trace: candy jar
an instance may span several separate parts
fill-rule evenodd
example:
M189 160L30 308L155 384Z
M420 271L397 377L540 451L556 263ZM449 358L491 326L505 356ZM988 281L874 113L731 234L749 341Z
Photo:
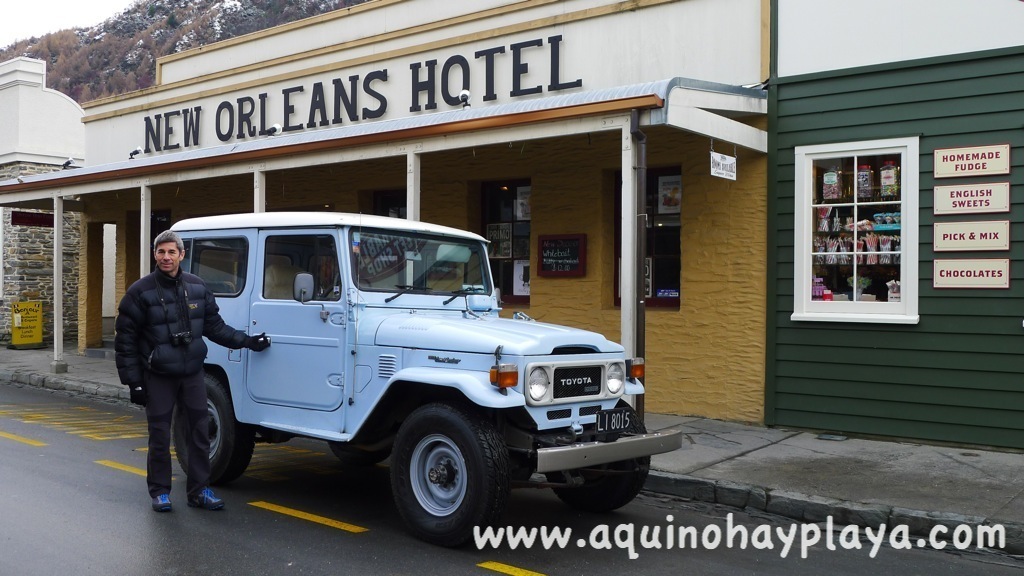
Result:
M861 164L858 169L856 179L857 197L858 201L865 202L873 200L873 190L874 172L870 165L866 164Z
M880 170L881 192L882 200L894 200L899 197L900 181L900 168L896 166L895 161L887 160Z

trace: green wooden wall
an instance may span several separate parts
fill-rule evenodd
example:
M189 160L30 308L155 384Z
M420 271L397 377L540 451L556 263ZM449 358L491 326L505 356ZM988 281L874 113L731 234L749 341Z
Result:
M1024 47L772 80L770 91L769 255L768 348L766 368L766 423L773 425L1018 448L1024 446L1024 210ZM794 150L796 146L911 136L920 136L919 325L793 322L794 218ZM1011 213L945 216L939 221L1011 220L1010 252L942 253L943 258L1011 258L1010 290L932 289L933 186L964 182L1007 181L1011 182ZM1011 175L935 181L932 175L934 149L1010 143L1011 148Z

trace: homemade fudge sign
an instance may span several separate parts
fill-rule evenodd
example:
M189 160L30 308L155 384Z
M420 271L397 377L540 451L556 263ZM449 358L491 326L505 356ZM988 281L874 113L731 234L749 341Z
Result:
M570 235L540 235L539 240L539 265L538 276L584 276L586 269L586 234L572 234Z
M961 148L938 149L934 150L934 178L946 178L968 176L1006 174L1010 174L1010 148L1009 144Z

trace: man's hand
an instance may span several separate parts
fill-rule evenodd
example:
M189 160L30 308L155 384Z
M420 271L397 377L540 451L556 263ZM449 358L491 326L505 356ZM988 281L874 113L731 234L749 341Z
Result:
M129 387L131 403L145 407L147 403L148 395L145 386L141 384L131 384Z
M246 341L245 346L251 350L256 352L260 352L270 347L271 343L265 332L257 336L249 336Z

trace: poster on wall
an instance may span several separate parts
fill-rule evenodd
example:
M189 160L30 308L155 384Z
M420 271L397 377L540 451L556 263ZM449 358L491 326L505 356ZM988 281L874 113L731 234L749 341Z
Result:
M512 236L510 223L500 223L496 224L487 224L486 237L490 243L488 246L488 256L492 258L512 258Z
M658 178L658 214L676 214L680 213L682 188L681 179L681 175L674 175L672 176L663 176Z
M515 215L517 220L531 220L531 209L530 205L531 187L529 186L517 187L517 192L515 210L516 214Z
M514 260L513 295L518 296L530 296L530 260Z

